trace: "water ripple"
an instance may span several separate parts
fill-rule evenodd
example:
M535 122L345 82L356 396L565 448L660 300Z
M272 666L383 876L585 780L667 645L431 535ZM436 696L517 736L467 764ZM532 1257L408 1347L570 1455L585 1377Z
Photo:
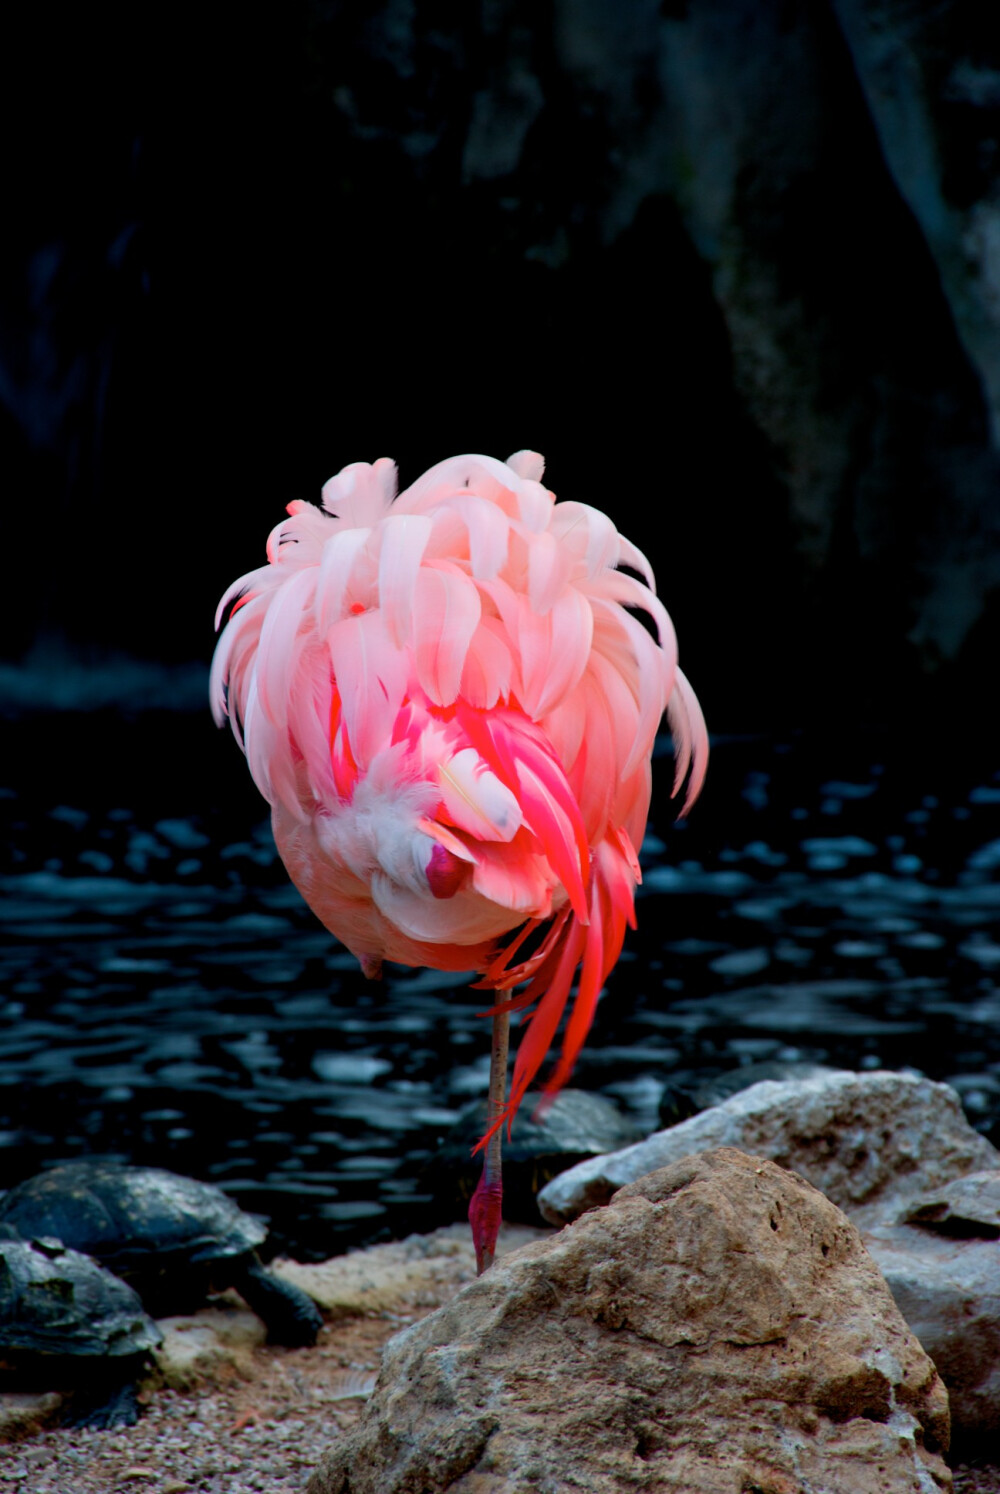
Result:
M113 1155L213 1178L249 1207L272 1216L275 1245L308 1256L442 1222L453 1202L423 1192L425 1167L467 1101L486 1092L490 1027L465 975L393 968L374 986L308 913L277 860L268 828L250 818L246 800L189 814L144 799L125 809L117 783L76 802L33 808L17 794L0 794L11 867L1 879L0 1186L8 1186L46 1162L92 1154ZM836 766L806 744L717 743L706 795L689 821L675 827L661 782L644 848L638 922L603 997L574 1082L613 1095L640 1125L653 1125L664 1085L689 1083L765 1057L794 1057L858 1067L907 1066L957 1083L974 1125L1000 1139L1000 774L943 783L919 776L911 754L883 762L862 748Z

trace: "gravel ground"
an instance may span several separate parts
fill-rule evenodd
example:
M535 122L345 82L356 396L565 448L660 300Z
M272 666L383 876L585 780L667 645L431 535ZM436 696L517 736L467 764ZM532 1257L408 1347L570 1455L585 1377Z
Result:
M406 1320L389 1314L377 1319L353 1320L325 1328L315 1350L258 1349L254 1354L252 1374L200 1393L152 1392L138 1425L111 1433L53 1429L0 1448L0 1490L28 1494L231 1494L302 1494L310 1473L332 1441L358 1418L364 1401L359 1394L373 1384L381 1346Z
M461 1256L454 1259L450 1281L443 1274L427 1293L426 1303L365 1318L343 1318L324 1327L316 1348L296 1350L265 1346L252 1350L240 1369L224 1365L215 1384L184 1393L161 1388L144 1391L145 1411L136 1427L110 1432L51 1429L0 1447L0 1494L196 1494L303 1494L311 1471L338 1436L358 1419L375 1380L382 1346L394 1333L432 1310L470 1275L469 1263ZM979 1458L955 1466L954 1494L1000 1494L1000 1464Z
M954 1494L1000 1494L1000 1464L984 1462L978 1459L970 1463L956 1465L954 1472Z
M155 1392L138 1426L117 1432L51 1431L0 1449L0 1490L28 1494L220 1494L303 1494L310 1473L332 1442L360 1416L363 1398L344 1398L372 1381L382 1344L403 1324L397 1318L353 1321L326 1329L316 1350L257 1350L254 1376L206 1393ZM978 1463L955 1468L955 1494L1000 1494L1000 1466Z

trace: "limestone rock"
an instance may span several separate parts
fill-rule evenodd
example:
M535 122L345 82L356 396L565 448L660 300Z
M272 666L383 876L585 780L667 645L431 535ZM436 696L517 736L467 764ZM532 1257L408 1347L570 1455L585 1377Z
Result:
M567 1222L587 1209L607 1202L617 1189L643 1175L692 1154L726 1145L772 1160L804 1177L860 1223L882 1221L922 1190L943 1185L974 1170L1000 1166L1000 1153L966 1122L957 1096L948 1086L898 1073L832 1071L806 1079L781 1083L762 1082L707 1111L621 1151L581 1163L552 1181L539 1195L540 1212L552 1223Z
M1000 1170L972 1174L922 1196L906 1210L903 1222L872 1227L863 1233L864 1242L886 1279L903 1316L933 1360L948 1388L955 1432L974 1437L1000 1432L1000 1258L997 1241L1000 1206Z
M924 1226L950 1235L971 1236L994 1239L1000 1236L1000 1169L973 1172L941 1187L923 1192L904 1213L902 1222Z
M56 1392L2 1392L0 1396L0 1443L11 1442L36 1433L56 1418L64 1403L64 1397Z
M899 1309L936 1366L948 1389L955 1434L975 1437L1000 1431L1000 1262L996 1240L957 1239L911 1227L886 1225L863 1231L863 1241L886 1280Z
M476 1262L467 1223L439 1229L428 1235L413 1235L402 1241L374 1246L312 1265L279 1260L272 1263L273 1273L303 1288L332 1320L415 1307L438 1306L454 1294L457 1282L473 1280ZM498 1256L540 1237L544 1232L536 1228L503 1226L498 1242Z
M720 1149L682 1161L622 1190L608 1208L592 1212L558 1235L517 1250L460 1292L452 1303L390 1341L374 1396L358 1426L337 1443L309 1484L309 1494L439 1494L519 1494L530 1489L718 1494L754 1489L786 1494L812 1489L837 1494L951 1489L941 1454L948 1444L947 1396L933 1366L907 1328L853 1225L809 1184L766 1161Z
M155 1366L154 1378L173 1390L186 1391L207 1383L219 1383L236 1376L247 1376L254 1351L266 1341L266 1329L257 1315L247 1310L223 1305L204 1309L190 1315L176 1316L158 1320L158 1326L163 1334L163 1344L154 1354Z

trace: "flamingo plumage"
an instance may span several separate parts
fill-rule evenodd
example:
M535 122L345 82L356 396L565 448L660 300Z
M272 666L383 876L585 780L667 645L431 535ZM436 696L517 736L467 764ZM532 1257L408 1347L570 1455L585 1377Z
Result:
M524 450L503 462L477 454L447 459L396 496L396 467L388 459L348 466L323 486L321 507L295 500L268 539L267 564L237 579L221 599L216 622L232 607L213 660L210 696L218 724L228 716L259 789L270 804L276 844L290 876L319 920L377 977L384 961L480 973L479 985L496 992L491 1100L484 1173L469 1211L481 1270L492 1260L500 1213L500 1139L544 1060L577 980L559 1056L544 1088L554 1094L568 1079L633 916L638 860L650 803L652 746L665 710L675 746L674 795L685 786L684 814L700 792L708 756L706 727L696 697L677 664L676 638L646 559L597 508L556 498L542 485L543 458ZM516 1011L529 1013L506 1097L506 1024ZM656 637L632 614L637 608L651 617Z

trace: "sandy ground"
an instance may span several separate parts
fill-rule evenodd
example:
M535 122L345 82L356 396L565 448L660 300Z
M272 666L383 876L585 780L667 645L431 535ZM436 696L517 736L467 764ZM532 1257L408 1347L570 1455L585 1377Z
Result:
M153 1390L138 1425L124 1430L103 1432L54 1429L0 1448L0 1490L29 1494L169 1494L294 1494L300 1494L323 1452L359 1415L365 1401L351 1395L372 1385L382 1344L405 1324L402 1318L386 1314L377 1318L347 1320L324 1329L316 1348L293 1350L263 1347L251 1351L249 1368L221 1375L218 1387L183 1393L166 1389Z

